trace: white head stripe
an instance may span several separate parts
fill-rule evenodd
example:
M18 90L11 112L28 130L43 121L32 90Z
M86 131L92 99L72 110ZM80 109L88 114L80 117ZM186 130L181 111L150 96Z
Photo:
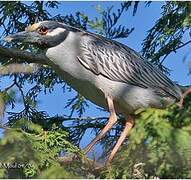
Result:
M66 30L60 27L59 27L55 29L50 32L47 33L47 35L52 36L54 36L59 34L65 31L66 31Z

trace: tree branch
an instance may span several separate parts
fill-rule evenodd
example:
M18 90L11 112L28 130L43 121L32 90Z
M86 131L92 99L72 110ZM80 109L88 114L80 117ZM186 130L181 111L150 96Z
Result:
M74 161L78 162L82 164L86 167L86 170L93 171L94 173L98 173L95 171L100 171L104 169L105 165L104 163L99 163L94 160L91 159L87 157L83 156L83 158L78 157L78 155L70 154L71 155L67 155L63 157L58 157L58 162L61 164L68 164L68 165L74 162Z
M182 95L182 96L180 100L177 104L181 109L183 107L183 103L186 96L191 93L191 87L187 89Z
M100 116L96 117L71 117L64 115L66 118L62 118L64 122L65 121L82 121L80 120L93 121L102 120L106 120L109 118L107 117L102 116L104 117Z
M7 48L0 46L0 57L5 57L14 58L18 60L17 62L20 63L26 62L31 63L43 64L47 64L47 62L48 58L42 53L36 54L29 52L17 49L11 48ZM0 60L1 62L1 58Z
M187 41L186 43L184 43L176 48L175 47L175 51L181 48L190 43L191 43L191 40Z
M0 75L5 75L9 74L13 73L11 74L22 73L27 74L36 72L37 70L38 72L39 66L37 64L33 63L28 64L24 64L12 63L14 64L10 64L3 66L5 65L0 66Z
M10 128L4 125L0 124L0 129L8 130L12 128Z
M179 46L174 49L172 49L174 50L166 54L162 60L161 61L159 65L162 65L164 61L168 56L170 53L175 52L177 52L175 51L189 44L190 42L191 44L191 40L188 41Z

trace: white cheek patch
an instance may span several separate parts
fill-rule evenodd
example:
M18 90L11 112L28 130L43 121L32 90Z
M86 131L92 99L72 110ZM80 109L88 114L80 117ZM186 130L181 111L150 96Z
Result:
M65 32L66 30L62 28L59 27L55 29L50 32L49 32L45 35L51 36L55 36L60 34L61 33Z

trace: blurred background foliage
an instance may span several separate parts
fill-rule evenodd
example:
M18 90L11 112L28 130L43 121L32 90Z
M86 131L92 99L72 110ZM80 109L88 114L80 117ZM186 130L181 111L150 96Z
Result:
M1 78L6 77L12 79L12 83L4 89L0 89L0 115L1 119L6 112L8 118L6 123L1 122L0 128L3 132L0 138L0 178L152 178L156 177L165 178L191 178L191 97L189 94L185 99L183 109L175 105L164 110L149 109L136 111L136 124L129 137L126 141L110 167L98 168L95 162L85 157L79 148L79 144L87 129L93 129L97 134L107 121L107 117L92 118L94 117L83 118L83 114L88 105L84 97L77 93L73 98L68 99L66 107L71 109L67 116L62 116L50 117L47 112L37 110L37 98L40 92L48 93L53 93L55 84L61 84L64 91L71 91L71 88L66 85L55 73L51 68L45 65L33 65L32 69L23 70L31 64L24 63L25 67L20 71L14 67L24 64L17 64L17 60L11 58L1 57ZM118 23L124 13L131 11L133 16L136 16L136 12L139 7L139 2L135 1L122 2L119 8L111 7L104 9L98 5L97 8L98 17L91 19L87 15L81 12L65 15L59 14L52 16L49 10L55 10L60 6L60 2L52 1L36 1L28 3L18 1L12 2L0 1L0 17L1 39L8 34L23 30L28 25L41 20L54 20L66 23L76 27L98 33L111 39L126 38L133 32L134 27L127 27ZM189 46L191 42L187 37L191 37L191 2L185 2L167 1L161 8L162 14L153 27L149 31L143 43L142 55L154 63L165 72L169 73L168 69L163 65L164 60L173 52L175 52L185 46ZM123 127L124 121L123 117L119 115L119 122L112 131L107 134L102 140L103 152L101 159L105 158L119 136ZM11 106L13 110L17 101L17 96L13 88L17 88L20 99L24 105L24 109L19 112L7 112L6 110L7 106ZM1 45L11 47L15 47L38 52L38 49L29 46L17 45L7 45L2 42ZM78 155L78 158L69 163L62 158L72 153ZM31 84L30 88L26 94L23 90L26 84ZM73 112L78 112L79 118L73 118ZM144 2L146 7L155 2ZM63 124L69 121L70 125ZM12 69L8 68L12 65Z

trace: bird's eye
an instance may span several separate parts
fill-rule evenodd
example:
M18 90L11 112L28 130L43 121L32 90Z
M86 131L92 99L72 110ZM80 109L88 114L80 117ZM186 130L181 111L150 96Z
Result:
M46 35L48 31L48 28L46 27L41 27L38 31L38 33L42 35Z

